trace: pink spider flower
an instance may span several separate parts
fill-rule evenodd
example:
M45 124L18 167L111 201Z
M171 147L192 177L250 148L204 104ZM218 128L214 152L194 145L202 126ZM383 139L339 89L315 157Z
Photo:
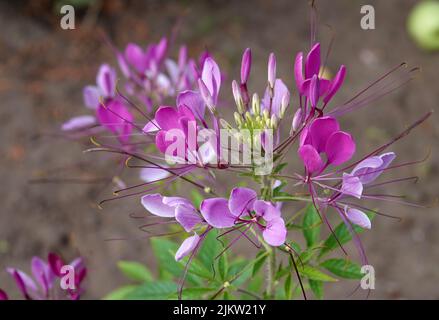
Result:
M156 44L150 44L145 50L138 45L133 43L128 44L123 53L117 52L117 58L120 69L128 81L125 87L130 94L138 97L146 106L148 111L151 112L154 105L163 103L166 98L171 97L175 97L179 92L192 89L198 77L197 65L193 59L188 58L187 47L183 45L180 47L177 62L168 56L169 47L167 38L163 38ZM202 68L206 56L202 55L199 62Z
M60 257L53 253L49 253L47 262L38 257L32 257L31 268L33 277L18 269L12 268L7 268L8 273L12 276L24 298L28 300L50 300L67 298L73 300L78 300L83 291L81 284L86 275L87 271L82 258L77 258L69 264L74 270L74 289L67 289L64 291L61 287L59 281L64 275L62 271L64 263ZM0 290L0 300L8 298L5 292Z
M133 127L132 123L133 117L121 98L116 93L116 71L107 64L103 64L99 69L96 80L97 86L86 86L83 91L84 103L87 108L95 111L95 116L91 115L84 115L73 118L66 122L62 126L62 130L72 132L90 129L97 124L99 124L115 134L121 143L128 142Z
M335 118L329 117L321 117L313 120L302 132L300 138L300 144L298 153L305 166L308 177L319 174L325 170L329 165L338 166L350 160L355 152L355 142L350 134L340 130L339 123ZM322 159L322 154L326 155L326 160Z

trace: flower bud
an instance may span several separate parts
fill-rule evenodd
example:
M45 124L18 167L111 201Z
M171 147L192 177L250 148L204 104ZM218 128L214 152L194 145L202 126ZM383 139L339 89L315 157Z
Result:
M247 48L244 52L242 57L241 70L241 84L243 84L247 83L249 77L252 61L252 56L250 48Z
M274 54L275 53L271 53L269 57L268 66L268 82L271 89L275 88L274 87L275 82L276 78L276 58Z
M274 115L271 116L270 125L273 129L276 129L278 124L278 117L277 119L276 115L272 114Z
M281 101L280 118L283 118L285 114L287 108L288 108L290 100L290 96L289 92L286 92L283 96Z
M236 112L234 112L234 118L235 122L238 126L242 126L242 119L241 115Z
M260 114L260 102L259 97L257 93L254 93L252 97L252 108L253 114L258 115Z
M293 118L292 124L291 133L293 133L297 131L302 121L302 109L299 108L296 112Z
M233 80L232 83L232 90L235 102L239 113L242 114L244 113L244 106L243 99L241 94L240 87L237 82L238 81Z

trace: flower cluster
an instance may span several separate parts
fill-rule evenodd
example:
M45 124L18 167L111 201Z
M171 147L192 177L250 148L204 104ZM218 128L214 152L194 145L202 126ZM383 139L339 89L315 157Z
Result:
M77 258L67 265L71 268L71 277L64 282L65 288L63 288L61 284L63 277L66 277L69 270L64 269L65 265L61 257L53 253L48 254L47 262L38 257L33 257L31 263L31 269L33 277L18 269L14 268L7 268L7 272L11 275L24 298L28 300L56 300L63 299L78 300L83 292L81 285L87 273L87 270L81 257ZM0 289L0 300L7 300L8 296L4 291Z

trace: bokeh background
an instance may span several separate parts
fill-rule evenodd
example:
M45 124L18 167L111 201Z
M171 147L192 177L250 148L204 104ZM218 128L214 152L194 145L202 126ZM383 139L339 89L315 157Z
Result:
M129 218L129 213L142 211L136 200L116 202L98 211L97 202L111 195L111 189L99 180L114 173L115 166L95 155L83 154L84 145L56 136L61 123L72 116L84 113L81 91L83 86L94 82L96 70L102 62L115 63L112 52L103 40L104 33L121 49L130 41L145 45L171 33L178 25L176 44L187 43L191 56L196 56L207 47L220 64L227 76L223 90L223 99L231 101L230 80L239 76L241 54L247 46L253 49L252 89L263 92L266 79L266 62L270 52L276 52L279 76L292 88L293 82L293 60L296 53L309 47L309 6L306 0L206 1L93 1L77 10L76 30L62 30L59 26L60 15L57 0L0 2L0 243L0 286L14 297L18 297L14 283L4 269L8 266L15 266L29 272L31 256L44 256L50 251L60 252L67 260L80 254L86 258L89 271L84 299L100 298L125 282L115 266L118 259L137 260L154 268L148 242L136 227L137 222ZM346 100L380 75L402 61L423 68L418 77L407 86L360 111L343 117L342 126L353 133L361 154L391 138L427 111L439 109L439 54L424 51L417 47L406 31L406 22L409 12L418 1L408 0L366 1L375 7L377 29L364 31L360 27L360 8L365 1L342 0L317 0L319 12L319 39L327 45L331 36L330 26L335 33L336 39L329 61L329 67L333 72L341 64L345 64L348 72L345 84L336 97L339 102ZM386 204L379 206L383 211L404 218L401 222L381 217L375 219L372 230L364 233L362 237L370 262L376 269L376 289L371 294L371 299L439 299L439 217L437 207L439 159L438 155L439 115L436 111L430 120L392 148L400 161L419 160L430 152L430 157L424 164L399 170L394 176L418 175L419 183L393 186L392 192L403 192L412 201L431 206L425 210ZM327 298L347 298L356 285L349 281L326 287ZM124 241L105 241L115 237L125 237ZM78 4L85 1L71 1Z

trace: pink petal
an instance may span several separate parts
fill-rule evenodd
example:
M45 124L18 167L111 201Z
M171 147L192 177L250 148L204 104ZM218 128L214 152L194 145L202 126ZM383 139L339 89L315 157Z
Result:
M151 120L144 126L143 131L145 133L150 133L158 131L160 128L155 120Z
M361 227L366 229L370 229L371 227L371 222L367 215L363 212L357 209L351 208L345 208L345 213L350 222L351 222Z
M358 177L355 176L351 174L344 173L343 176L343 181L341 191L344 194L356 197L356 198L360 199L362 195L363 189L363 185Z
M64 264L64 263L61 258L61 257L54 253L49 253L48 258L48 262L51 269L54 274L59 277L60 275L61 277L61 269Z
M62 124L61 130L65 131L72 131L84 129L91 127L96 124L96 119L94 116L88 115L81 115L83 116L79 116L72 118L66 122Z
M204 119L205 109L206 106L203 99L199 93L194 91L188 90L181 92L177 97L177 106L185 106L189 108L192 112L195 115L200 119Z
M281 215L281 214L280 210L271 203L267 201L260 200L256 200L254 204L254 209L255 211L257 216L261 216L266 221L270 221L276 219L278 219Z
M377 156L373 156L366 159L362 161L352 170L352 174L358 177L363 184L367 184L374 181L376 179L382 174L383 170L389 166L396 156L394 152L390 152Z
M98 87L94 86L86 86L83 90L83 98L85 106L90 109L95 110L100 104L100 100L99 102L100 97L100 93Z
M312 145L304 145L300 147L298 151L299 155L303 162L307 170L310 174L317 172L321 170L323 166L323 162L319 154Z
M32 273L34 278L43 290L45 296L49 295L48 294L49 289L53 286L54 274L50 269L46 262L45 262L41 259L38 257L33 257L31 263L31 267Z
M221 75L220 70L217 64L213 58L209 57L205 59L202 72L201 79L204 83L208 89L213 99L214 104L216 105L217 100L221 84Z
M175 207L170 205L164 204L163 199L163 197L159 194L149 194L142 197L141 202L144 208L152 214L162 217L174 217L175 215Z
M228 204L228 200L223 198L211 198L203 200L200 206L200 210L202 215L208 224L216 228L226 228L234 226L236 217L232 215L233 214L229 211Z
M182 205L178 205L176 208L175 213L175 218L180 224L187 232L191 232L195 226L202 222L203 220L199 215L193 206Z
M194 235L185 239L177 251L175 255L175 261L179 261L192 252L197 246L200 240L200 237L196 234L194 234Z
M282 218L278 218L270 221L268 221L267 225L263 232L262 232L264 240L270 245L273 246L279 246L285 243L287 232L284 221Z
M35 293L38 291L37 287L33 279L25 273L17 269L11 268L7 268L6 270L14 279L19 289L25 298L29 298L29 289Z
M344 163L345 162L350 160L355 152L356 148L355 143L351 135L343 131L339 131L332 134L329 138L326 144L325 148L328 160L328 164L329 163L336 166Z
M310 126L309 134L311 138L312 144L318 153L324 152L326 147L327 141L331 135L335 132L339 131L339 125L336 119L331 117L322 117L314 120Z
M0 301L8 300L9 299L8 296L5 291L4 291L0 289Z
M254 190L247 188L241 187L237 187L239 188L234 188L231 192L228 205L230 211L233 216L238 217L242 216L247 215L247 212L253 210L253 204L257 198L257 194Z
M116 85L116 73L114 69L107 64L102 64L99 70L96 81L99 88L101 92L104 97L110 97L114 96Z
M168 171L163 169L157 168L142 168L140 172L140 178L147 183L161 180L166 178L170 176L172 174Z

